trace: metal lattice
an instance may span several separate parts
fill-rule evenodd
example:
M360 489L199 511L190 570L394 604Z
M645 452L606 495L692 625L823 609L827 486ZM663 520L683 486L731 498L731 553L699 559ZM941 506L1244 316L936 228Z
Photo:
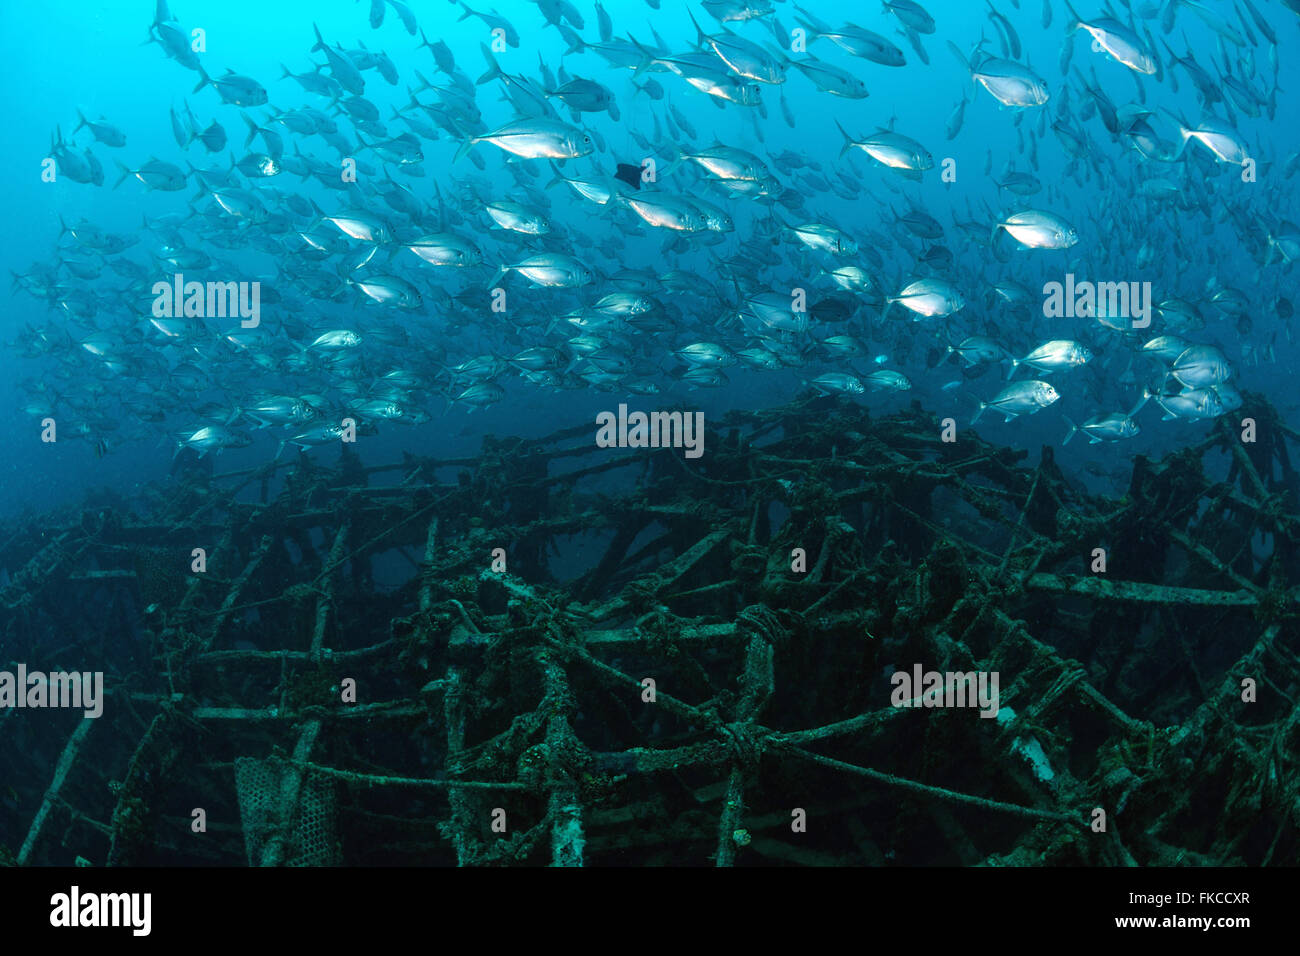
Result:
M916 409L883 420L826 399L728 416L698 462L671 450L617 452L594 447L587 425L538 440L486 439L480 457L364 468L349 451L331 471L302 460L169 488L145 514L101 508L55 528L11 527L0 562L21 567L0 601L0 633L9 658L103 664L112 692L99 728L77 719L62 755L41 744L14 713L0 713L0 759L16 781L55 780L21 790L0 832L24 832L20 862L180 862L608 865L622 863L1265 863L1296 857L1300 792L1296 608L1300 527L1289 430L1253 395L1241 413L1257 420L1258 441L1246 445L1224 420L1202 442L1156 462L1138 456L1122 498L1088 494L1065 479L1046 447L1037 466L969 434L944 443L938 421ZM887 675L915 661L940 670L999 672L1003 713L989 721L969 711L891 707ZM155 594L159 553L175 555L178 600L146 603L138 591L144 554ZM208 570L190 574L190 548L208 548ZM191 832L192 807L207 809L208 832ZM1110 555L1105 574L1089 569L1095 548ZM1104 834L1089 828L1096 807L1109 817ZM1254 703L1242 701L1246 677L1259 689ZM806 571L791 570L794 549L806 553Z

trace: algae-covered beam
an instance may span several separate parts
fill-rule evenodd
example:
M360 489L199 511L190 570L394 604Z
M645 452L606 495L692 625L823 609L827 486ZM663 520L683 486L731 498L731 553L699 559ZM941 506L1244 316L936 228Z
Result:
M65 745L55 769L51 784L47 789L42 803L35 816L17 856L17 862L20 866L28 863L51 810L60 800L63 787L92 728L96 721L91 718L81 718L78 722Z
M890 787L904 790L922 796L975 807L993 812L1010 814L1025 818L1069 824L1079 828L1086 828L1085 815L1024 806L986 798L923 783L810 752L799 747L778 743L775 748L778 752L827 767L866 778Z
M275 867L285 864L289 849L292 845L291 828L297 827L299 800L303 775L303 771L299 765L307 760L314 746L321 727L321 720L311 720L305 724L292 752L294 762L281 777L278 799L279 820L276 830L263 847L260 865L264 867Z
M296 827L303 772L298 766L287 768L280 781L278 828L264 846L260 862L263 867L275 867L284 864L291 841L291 827ZM315 664L321 662L324 655L324 639L334 595L334 570L343 560L351 527L351 518L345 518L336 533L326 564L323 583L317 604L315 621L308 659ZM321 729L322 721L318 718L305 722L294 747L293 758L297 761L305 761L309 759Z
M682 623L674 627L672 640L683 642L710 642L727 640L743 636L745 632L734 623L699 624L693 623ZM589 647L624 647L639 646L646 641L646 634L630 627L625 629L584 630L582 643Z
M729 867L733 865L738 842L743 840L740 823L743 818L744 800L744 775L741 767L733 765L730 772L720 820L715 863L717 867Z
M69 576L67 580L71 582L99 582L113 580L133 581L137 579L136 571L129 569L106 569L104 570L90 570Z
M284 758L270 758L274 761L297 768L301 771L314 773L334 778L354 785L442 789L482 790L487 791L525 791L529 789L528 785L515 781L480 781L460 780L445 778L414 778L392 775L363 773L323 765L309 761Z
M1261 503L1265 501L1270 497L1268 488L1256 469L1242 442L1233 431L1233 427L1226 417L1218 420L1219 429L1224 437L1224 442L1229 449L1242 473L1249 479L1249 485Z
M36 596L49 586L57 583L61 579L60 568L72 566L89 547L92 540L78 526L64 531L47 544L13 575L11 584L1 592L5 606L13 610L34 603ZM84 534L79 541L71 541L75 534ZM10 594L16 594L17 598L11 598Z
M1193 606L1256 606L1259 598L1248 591L1220 591L1177 587L1140 582L1122 581L1098 577L1070 577L1039 572L1032 575L1025 583L1027 589L1080 596L1098 599L1151 604Z
M295 722L302 719L305 712L279 709L276 705L258 708L205 706L195 708L189 713L194 719L202 721L263 722L272 721ZM399 701L386 701L367 704L351 704L326 714L330 719L357 720L408 718L425 718L428 714L428 708L419 703ZM310 708L307 713L317 720L323 719L319 708Z
M747 839L740 825L744 817L744 800L747 763L757 763L763 742L771 734L764 730L752 739L747 739L751 732L760 729L753 722L763 711L775 690L774 649L772 641L780 637L780 622L768 608L760 605L745 609L740 617L752 634L745 656L744 668L740 676L740 695L735 708L736 723L728 729L734 749L720 820L715 864L719 867L728 867L734 864L736 848Z
M1207 548L1192 539L1185 533L1175 530L1168 531L1169 538L1179 545L1191 555L1197 558L1204 564L1230 579L1242 589L1257 595L1263 591L1258 585L1252 582L1222 562Z
M1263 659L1271 652L1278 637L1282 632L1281 625L1273 624L1266 628L1251 649L1229 668L1215 692L1197 708L1191 717L1178 727L1171 739L1171 744L1176 746L1185 740L1199 736L1213 717L1220 713L1225 704L1240 702L1242 693L1241 680L1246 677L1254 677L1261 673Z
M330 607L333 602L333 572L343 562L348 538L351 528L351 520L346 518L338 529L324 568L318 579L324 582L317 602L315 622L309 652L312 662L318 662L323 658L325 633L329 617Z
M185 594L172 617L177 620L183 621L190 615L195 614L193 607L207 579L207 574L190 574ZM224 556L232 553L236 524L232 521L227 524L223 535L215 549L209 551L209 555L217 555ZM196 546L201 546L204 542L196 542Z
M545 735L548 758L548 810L551 828L552 865L558 867L579 867L583 866L585 838L582 806L575 777L577 770L574 764L582 749L569 721L576 708L570 692L568 677L560 663L549 654L544 654L541 663L544 688L543 711L548 714Z
M567 642L553 637L547 637L547 644L566 656L581 662L613 682L624 686L639 694L643 688L640 680L615 667L598 660L585 650ZM656 693L656 703L662 706L667 711L703 726L710 726L716 723L716 719L711 718L701 709L658 689Z
M301 663L308 662L310 658L310 651L276 650L272 651L252 650L221 650L206 652L197 656L195 663L202 664L273 663L278 664L282 661ZM395 643L391 638L366 647L343 651L325 650L325 657L334 663L356 661L392 650Z
M854 736L878 729L894 718L907 712L899 708L893 706L861 714L854 717L817 727L775 734L772 740L793 745L802 745L842 736Z
M273 541L271 536L263 535L258 546L242 571L229 590L213 623L208 641L208 647L216 643L227 620L245 587L271 548Z
M1104 713L1131 734L1146 734L1150 729L1150 725L1137 720L1127 714L1087 681L1081 678L1070 680L1069 686L1082 700ZM1054 671L1059 675L1073 670L1077 665L1062 659L1055 649L1037 639L1027 631L1022 622L1015 620L999 608L991 608L991 614L1002 628L1007 636L1025 643L1032 647L1036 655L1051 662Z
M724 763L731 753L730 745L718 737L687 746L668 748L644 748L636 747L620 752L592 753L594 767L613 773L634 773L649 774L665 772L676 772L695 767L711 767Z
M662 566L652 576L657 591L671 587L711 554L715 548L734 534L733 529L725 528L710 532L680 555ZM601 605L591 608L591 615L594 620L601 620L623 612L631 605L628 598L621 594Z
M446 770L448 779L459 782L464 754L465 725L464 676L460 667L452 666L446 673L443 711L447 745ZM447 829L460 866L466 866L475 861L477 854L477 843L472 836L477 828L476 805L470 798L469 790L454 789L449 793L450 815Z

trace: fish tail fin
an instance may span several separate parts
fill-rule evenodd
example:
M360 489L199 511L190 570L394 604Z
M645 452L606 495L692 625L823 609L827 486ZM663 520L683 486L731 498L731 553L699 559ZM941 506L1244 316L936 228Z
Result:
M1185 143L1192 132L1192 127L1181 113L1170 110L1164 110L1167 114L1174 122L1177 127L1181 141Z
M646 47L639 41L629 35L629 39L641 54L641 58L634 69L633 78L637 78L657 59L657 55Z
M947 41L948 48L957 59L964 70L971 74L971 81L974 82L974 71L973 62L966 57L958 46L951 41Z
M1007 374L1006 379L1009 381L1014 375L1021 364L1020 360L1013 357L1011 359L1011 366Z
M1179 59L1177 55L1172 49L1167 41L1162 38L1161 43L1166 50L1169 58L1169 68L1171 72L1173 67L1178 61Z
M458 149L452 162L459 162L464 156L468 154L473 147L478 141L477 137L469 136L462 143Z
M1061 443L1062 447L1068 444L1070 441L1079 430L1077 425L1066 415L1061 415L1070 428Z
M285 64L281 63L282 74L280 79L292 79L294 75Z
M112 188L116 189L132 175L133 171L119 160L115 160L121 174Z
M1277 248L1277 244L1275 236L1270 231L1266 238L1266 244L1263 256L1262 266L1267 266L1271 264L1273 260L1273 255Z
M794 226L782 215L777 210L774 203L770 215L771 233L788 232L794 229Z
M972 426L977 423L987 406L987 404L983 402L978 402L979 407L971 421Z
M837 118L835 122L837 127L843 136L845 141L840 151L839 156L843 158L853 146L853 140L841 124Z
M466 19L477 14L472 10L464 0L460 0L460 5L464 8L464 13L458 18L457 23Z
M503 264L499 266L490 282L488 283L487 288L490 290L496 288L509 270L509 266Z
M1147 403L1153 395L1149 388L1144 385L1142 397L1128 414L1128 418L1133 418Z
M1081 19L1068 0L1063 0L1067 11L1067 16L1065 22L1065 32L1068 34L1075 32L1081 24Z
M418 95L427 91L441 89L438 84L425 77L418 71L414 71L419 84L414 90L412 94L412 100L414 105L420 105L416 99Z
M475 81L476 86L487 83L502 77L504 74L490 48L485 44L480 43L480 48L490 68Z
M310 52L314 52L328 48L320 32L317 24L313 21L313 28L316 38L316 42L312 47Z
M313 230L325 219L325 214L315 201L309 197L308 201L313 211L315 218L307 228L308 233Z
M61 237L71 231L70 230L63 218L61 214L58 216L61 229L60 230L56 239Z
M992 227L990 235L990 246L996 258L1001 262L1007 261L1007 251L1006 247L1009 242L1013 243L1012 248L1016 248L1015 241L1004 222L999 220ZM1008 238L999 245L999 242L1004 236Z
M244 144L245 149L248 149L252 144L259 130L259 124L246 112L241 110L240 114L250 129Z
M707 41L708 35L704 32L695 18L692 11L688 7L688 15L697 33L697 43Z
M669 176L685 163L685 156L679 151L676 155L671 158L668 166L657 172L657 178L665 178Z
M88 125L88 121L82 112L79 108L76 111L79 121L77 125L73 130L73 136L82 128Z
M797 23L804 28L807 34L807 40L810 42L820 36L825 28L825 24L807 11L796 5L795 6L797 14L794 18Z
M200 80L194 88L192 92L197 93L202 90L205 86L210 85L212 81L206 72L200 64L197 69L200 76Z
M553 160L551 166L555 174L551 180L545 184L544 189L549 189L556 185L566 181L563 173Z

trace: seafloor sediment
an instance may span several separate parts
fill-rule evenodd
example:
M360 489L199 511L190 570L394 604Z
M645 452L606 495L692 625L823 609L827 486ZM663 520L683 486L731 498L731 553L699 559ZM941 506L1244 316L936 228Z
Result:
M0 668L105 672L104 714L0 708L0 859L26 864L314 864L1267 865L1296 860L1300 811L1300 638L1295 625L1300 567L1300 486L1287 447L1299 437L1253 394L1236 417L1256 420L1253 443L1225 418L1199 443L1156 462L1137 455L1123 496L1090 495L1063 474L1046 447L1037 466L966 431L945 443L938 420L917 408L883 419L829 398L731 415L708 432L708 454L692 462L678 451L597 449L587 424L538 440L486 438L478 457L365 467L351 450L219 477L194 473L144 496L4 526L0 562L13 576L0 597ZM891 673L929 670L998 675L998 718L971 707L893 707Z

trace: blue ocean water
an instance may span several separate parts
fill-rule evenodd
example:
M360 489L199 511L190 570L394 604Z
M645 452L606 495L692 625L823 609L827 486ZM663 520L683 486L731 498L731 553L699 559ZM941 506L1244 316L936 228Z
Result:
M12 191L1 255L11 273L50 276L41 295L19 280L4 289L1 406L9 411L9 438L0 454L5 513L76 501L86 489L166 480L179 437L206 425L199 408L216 403L234 412L260 393L320 395L333 418L384 370L412 368L425 380L405 404L428 413L423 424L381 422L358 446L366 462L394 460L403 449L442 457L473 453L484 433L540 434L589 420L619 404L700 409L713 422L729 407L770 407L790 400L821 374L899 370L912 389L845 397L880 415L916 402L963 428L1007 384L1005 360L969 380L947 344L982 334L1016 357L1049 340L1081 341L1093 354L1087 366L1050 373L1060 401L1008 423L987 412L976 427L987 439L1030 449L1061 444L1068 424L1136 408L1146 387L1169 396L1186 387L1137 350L1171 323L1159 316L1144 332L1100 327L1096 319L1047 319L1041 287L1070 273L1098 281L1151 282L1154 299L1192 302L1204 321L1178 335L1222 350L1234 388L1265 394L1287 417L1294 414L1294 345L1277 300L1293 300L1295 116L1297 14L1285 3L1254 3L1278 39L1275 49L1238 3L1175 4L1167 34L1168 5L1132 3L1133 21L1160 63L1159 78L1121 65L1084 29L1067 36L1068 7L1053 0L1045 29L1042 0L995 4L1016 35L1018 54L987 4L929 1L936 32L918 37L930 62L921 61L895 13L877 6L808 2L801 9L838 28L848 19L902 50L905 66L882 65L805 32L806 49L790 49L801 8L777 2L769 14L722 27L699 3L606 2L614 39L632 37L662 56L713 55L716 74L734 79L739 71L698 38L689 13L716 39L730 29L774 59L813 57L863 80L871 96L854 100L821 92L795 67L780 84L760 83L765 110L717 101L656 61L618 68L590 48L578 53L537 3L496 3L521 40L493 54L503 72L543 85L543 69L597 81L613 94L620 118L552 103L559 121L597 134L599 149L564 163L565 176L603 176L652 156L665 175L641 191L696 196L727 209L734 232L672 235L619 204L598 207L556 184L546 159L520 159L531 171L515 176L490 141L453 163L463 136L422 140L421 176L358 148L385 136L361 134L344 114L336 122L367 168L352 195L285 172L265 180L229 173L230 188L253 194L275 219L243 225L244 245L206 220L215 205L187 164L215 170L246 154L242 111L147 39L156 13L151 3L5 5L0 46L11 79L0 161ZM368 3L230 3L174 2L168 12L182 31L203 30L202 67L214 78L229 68L265 86L270 102L241 110L281 133L286 150L337 166L343 156L322 138L275 126L277 114L309 105L334 115L339 107L279 75L312 69L313 22L331 45L387 53L399 77L395 86L367 69L363 96L377 107L390 139L408 131L392 110L409 111L417 71L441 87L455 87L388 4L380 27L371 28ZM171 342L150 328L141 291L173 274L157 223L176 216L187 248L209 252L216 281L261 279L281 294L281 304L264 306L266 366L219 342L228 329L209 319L199 342ZM808 288L813 303L837 291L823 271L845 263L863 265L876 284L846 319L820 320L814 307L805 330L771 336L803 363L774 369L727 365L725 387L696 389L678 379L677 348L712 341L734 354L764 340L738 316L755 293ZM329 215L362 202L393 224L398 241L378 251L378 264L421 290L421 308L396 311L352 290L337 301L302 271L300 230L357 248L329 224L289 211L288 195L307 197ZM662 390L649 396L574 376L573 329L551 321L617 290L620 270L693 275L713 293L659 285L646 292L662 321L646 329L619 327L619 346ZM559 349L561 383L532 384L512 365L497 378L506 396L486 409L446 408L452 385L438 370L485 353L507 357L528 346ZM1092 446L1077 438L1058 454L1067 470L1120 471L1136 452L1155 456L1204 436L1214 419L1163 421L1155 401L1135 413L1139 436ZM358 376L291 364L303 345L282 323L313 329L403 327L405 341L362 346L368 367ZM579 290L535 289L517 275L504 281L516 311L493 313L486 288L496 267L543 248L571 250L596 276ZM451 2L408 4L428 40L443 43L471 81L488 69L480 46L494 42L490 26ZM1047 82L1048 102L1022 110L1001 104L951 55L950 41L968 57L982 37L984 54L1022 64ZM1048 211L1076 228L1079 240L1067 249L1030 249L974 236L1019 209ZM437 228L439 195L460 222L449 228L481 249L484 264L463 270L427 267L400 245ZM935 164L913 181L845 145L837 124L859 139L890 125L927 148ZM686 157L719 143L761 158L771 174L765 196L731 188ZM1142 104L1179 155L1168 163L1147 158L1104 121L1105 104ZM548 245L490 228L481 206L492 198L545 203L557 231ZM921 317L883 302L917 277L939 277L960 291L966 305L949 316ZM103 185L41 179L56 131L104 166ZM1199 129L1208 120L1231 127L1255 163L1250 175L1177 132L1173 114ZM235 421L254 441L222 451L218 471L250 467L273 457L287 429ZM173 140L168 110L187 106L203 125L219 121L231 142L216 154ZM805 249L784 225L830 224L879 258ZM115 159L136 170L152 157L180 166L188 183L173 193L118 179ZM473 88L485 133L522 116L493 80ZM60 233L60 218L138 241L123 252L105 256ZM43 384L57 393L58 442L42 442L40 416L22 410ZM374 193L388 174L423 203L423 215L403 216ZM111 148L77 127L78 111L122 129L127 145ZM1042 191L1022 198L996 186L1009 164L1040 179ZM1168 50L1189 54L1222 96L1209 105ZM834 334L853 334L867 349L851 361L828 355L819 343ZM943 227L941 238L920 239L903 220L908 207L923 210ZM583 41L601 43L594 5L577 2ZM82 343L106 332L122 362L111 367ZM1030 291L1029 301L1011 306L994 292L1007 279ZM953 255L948 268L918 263L937 244ZM171 373L185 361L206 376L200 388ZM119 256L141 267L134 281L108 267ZM1158 199L1142 193L1153 180L1168 180L1173 192ZM693 138L667 122L670 105L696 130ZM967 99L961 132L948 139L949 117ZM663 86L661 101L635 91L649 78ZM1053 124L1084 137L1077 156ZM1259 97L1252 117L1250 94L1226 92L1231 78ZM99 269L94 279L75 276L67 261ZM48 334L57 344L33 356L32 341ZM831 176L850 197L813 186ZM1225 287L1240 294L1221 308L1214 296ZM1060 67L1064 42L1073 46L1068 75ZM1103 13L1084 3L1078 13L1095 22ZM809 167L775 161L788 151ZM319 269L338 275L339 254Z

